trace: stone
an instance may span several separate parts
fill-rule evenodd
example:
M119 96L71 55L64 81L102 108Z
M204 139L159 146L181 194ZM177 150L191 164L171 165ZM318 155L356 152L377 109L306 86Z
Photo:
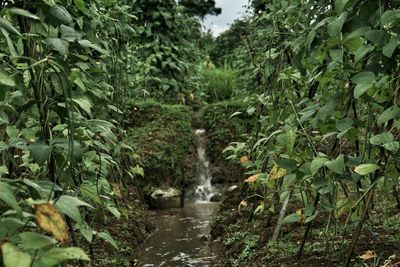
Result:
M231 185L233 186L228 187L226 191L228 192L226 193L232 193L238 189L240 188L236 185Z
M171 188L163 189L156 189L150 196L149 205L151 209L161 209L178 208L182 207L182 192L179 190L175 188L169 187Z
M210 198L211 203L212 202L220 202L222 197L221 194L216 194L214 195Z

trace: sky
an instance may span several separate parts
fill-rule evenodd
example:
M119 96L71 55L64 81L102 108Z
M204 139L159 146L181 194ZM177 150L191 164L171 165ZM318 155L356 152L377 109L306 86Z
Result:
M216 6L222 8L222 13L218 16L207 16L203 24L206 29L211 29L214 36L218 36L221 33L229 28L229 24L231 24L235 19L239 18L244 15L245 11L244 5L248 4L248 0L216 0Z

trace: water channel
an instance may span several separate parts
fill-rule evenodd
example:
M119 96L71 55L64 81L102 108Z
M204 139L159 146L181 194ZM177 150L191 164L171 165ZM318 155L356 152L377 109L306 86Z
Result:
M156 224L158 229L145 243L137 252L138 266L143 267L157 267L161 266L170 267L200 267L211 266L215 258L208 245L210 229L210 223L218 208L218 203L214 203L210 202L211 197L218 192L211 184L211 176L209 172L209 163L206 157L205 144L205 131L201 129L194 131L198 138L198 145L197 149L198 159L197 169L198 173L198 183L194 188L194 199L190 200L185 203L184 208L163 210L154 210L150 212L153 220Z

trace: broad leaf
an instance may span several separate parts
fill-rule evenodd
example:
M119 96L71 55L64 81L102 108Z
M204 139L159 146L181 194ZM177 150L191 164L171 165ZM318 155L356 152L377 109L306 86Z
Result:
M29 145L30 154L35 161L37 163L41 166L43 166L50 157L52 152L52 147L46 144L40 143L35 143L37 144L33 144Z
M379 169L379 166L375 164L361 164L355 168L355 172L359 174L360 175L366 175L374 172Z
M19 213L21 212L21 208L20 208L16 199L13 192L13 188L8 184L3 182L0 182L0 200L1 200L11 207L13 209Z
M25 249L38 249L46 247L53 245L57 243L57 241L47 236L38 233L32 232L24 232L19 234L19 236L22 242L21 246Z
M325 163L325 166L332 171L338 174L342 175L344 172L344 155L340 154L335 160L331 161Z
M45 204L35 205L35 215L36 221L39 227L51 234L58 240L63 243L67 243L69 239L66 225L64 219L54 205L50 203Z
M38 262L45 266L54 266L59 264L67 260L81 260L90 261L89 257L86 254L81 248L73 247L69 247L67 248L53 248L47 251L38 254L38 258L39 258Z
M310 171L312 175L315 175L322 166L328 161L330 161L326 158L322 157L315 157L311 163L310 167Z
M46 43L52 47L52 49L53 49L60 53L60 55L65 56L68 54L69 48L69 43L66 41L59 38L47 38L46 41Z
M30 255L24 252L23 252L14 245L8 242L7 242L1 246L4 267L30 267L31 265L32 259Z

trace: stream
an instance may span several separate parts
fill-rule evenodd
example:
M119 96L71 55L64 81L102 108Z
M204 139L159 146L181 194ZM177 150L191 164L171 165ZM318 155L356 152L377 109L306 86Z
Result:
M190 267L193 266L200 267L211 266L215 256L209 249L210 229L210 224L218 209L219 204L210 202L211 197L218 192L211 184L211 176L209 170L209 163L206 157L205 143L205 130L199 129L194 131L198 138L197 147L197 170L198 182L192 190L191 197L187 197L185 202L184 208L180 208L161 210L155 210L151 211L151 216L157 227L157 231L150 237L137 252L138 266L143 267L153 267L164 266L169 267L186 266Z

